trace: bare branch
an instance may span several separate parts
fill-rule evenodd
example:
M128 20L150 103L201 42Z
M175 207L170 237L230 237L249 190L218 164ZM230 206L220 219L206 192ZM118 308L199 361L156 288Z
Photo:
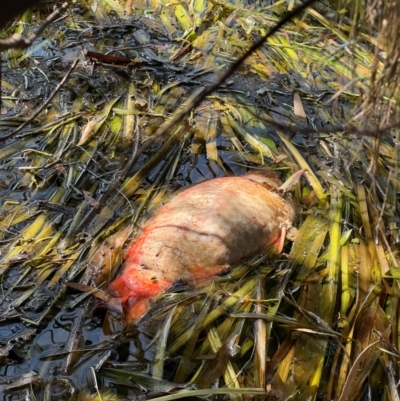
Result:
M27 9L36 5L41 0L19 0L15 1L11 4L7 1L0 1L0 29L4 28L7 23L8 23L21 14Z
M31 35L27 38L22 37L20 34L15 34L8 38L0 41L0 52L10 49L14 48L18 48L23 49L29 47L40 34L67 9L69 3L65 2L62 6L49 15L39 28L38 28L36 32Z
M120 175L118 175L103 194L99 200L101 207L105 204L115 191L121 186L123 181L140 156L160 138L185 117L209 95L231 76L244 61L256 50L261 47L266 40L278 31L294 17L298 15L317 0L308 0L290 12L281 20L264 36L257 41L237 60L230 65L220 76L214 83L207 87L200 93L196 96L192 102L166 124L161 127L157 132L153 134L151 138L145 141L134 155L126 164ZM79 229L86 226L93 218L97 212L93 207L82 221L78 228Z
M215 82L207 87L195 97L193 101L179 113L174 116L168 123L164 125L152 136L151 140L146 141L142 147L146 149L160 137L167 133L175 124L179 122L190 113L193 109L201 104L205 98L211 94L227 80L239 67L242 63L266 42L266 40L277 32L293 18L299 15L303 11L312 5L317 0L308 0L303 3L291 11L287 13L285 17L280 20L274 27L270 29L268 33L253 43L247 51L239 58L235 61L219 76ZM149 142L153 142L150 145Z

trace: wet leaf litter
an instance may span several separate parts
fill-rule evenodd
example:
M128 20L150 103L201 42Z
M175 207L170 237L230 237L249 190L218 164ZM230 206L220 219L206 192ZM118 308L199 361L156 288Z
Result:
M303 18L292 22L247 59L240 70L201 104L189 117L152 143L151 139L160 126L169 121L223 70L287 11L281 1L267 7L243 2L196 1L166 4L160 1L96 1L81 3L48 29L51 40L37 41L27 52L10 51L3 59L1 136L7 138L0 150L1 246L1 329L3 334L0 391L5 399L14 396L35 399L111 399L207 397L238 399L263 396L304 400L324 394L327 399L360 399L362 391L376 394L396 391L397 376L394 352L397 348L397 281L383 276L398 277L398 205L397 154L398 132L385 133L379 140L350 134L342 128L351 116L354 103L368 91L369 76L376 52L348 41L352 25L333 23L323 15L334 15L336 11L308 9ZM107 285L115 279L124 251L123 244L141 236L140 230L172 195L189 186L218 177L238 177L257 170L265 164L283 180L301 168L307 171L292 193L299 233L294 242L284 245L284 255L250 257L204 283L175 283L151 300L148 315L133 326L103 328L109 314L119 323L122 315L105 309L119 301L108 294ZM74 60L83 57L48 106L16 136L7 136L45 103ZM14 33L25 33L50 10L47 2L12 27ZM124 166L145 143L151 144L128 170ZM377 42L368 32L362 37L367 47ZM323 133L314 131L333 125L339 128Z

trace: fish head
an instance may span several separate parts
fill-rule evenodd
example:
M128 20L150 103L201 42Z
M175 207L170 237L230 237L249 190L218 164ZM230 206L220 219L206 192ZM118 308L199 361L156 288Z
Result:
M125 280L123 275L121 275L108 285L108 291L113 298L115 303L118 303L122 312L124 323L130 323L139 320L146 313L150 306L149 298L138 297L127 284L126 280Z
M124 266L123 273L108 285L108 291L118 304L120 303L125 322L128 323L140 319L146 313L150 306L150 300L154 299L172 285L171 281L157 275L150 271L141 269L137 264L127 260Z

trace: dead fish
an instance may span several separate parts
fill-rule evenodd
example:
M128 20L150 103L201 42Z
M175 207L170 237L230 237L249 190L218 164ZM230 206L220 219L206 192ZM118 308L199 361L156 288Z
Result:
M145 223L136 239L130 245L126 254L121 275L108 285L108 291L122 304L126 323L142 316L149 308L149 301L172 286L178 280L189 282L209 279L232 267L241 260L270 248L277 252L281 252L287 230L291 228L295 215L294 207L281 196L280 192L297 181L305 170L301 170L280 187L276 179L256 174L250 174L238 177L217 178L196 185L182 191L164 205Z

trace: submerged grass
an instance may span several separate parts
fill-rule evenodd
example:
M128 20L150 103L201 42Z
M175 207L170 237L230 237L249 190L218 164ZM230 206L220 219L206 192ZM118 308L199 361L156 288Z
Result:
M386 67L385 44L365 30L355 41L352 20L343 18L339 24L324 16L336 13L326 5L310 8L252 54L232 77L163 137L151 141L158 128L169 121L255 40L277 22L286 11L286 1L258 5L247 2L203 1L190 2L90 0L71 6L67 16L48 28L45 40L37 40L29 50L5 52L2 63L2 106L0 163L1 309L0 390L5 400L10 394L38 399L151 399L205 398L314 399L321 394L325 399L356 400L368 393L376 399L397 399L398 367L399 165L397 128L372 138L344 131L341 127L367 114L371 103L370 90ZM123 328L107 294L101 292L118 270L125 243L139 230L140 222L179 188L217 176L242 174L251 169L262 170L266 167L286 178L300 169L308 170L293 192L292 199L298 210L296 240L285 248L286 256L256 258L197 290L181 286L155 300L149 316L134 327ZM34 21L40 21L51 11L48 4L27 13L6 32L30 34ZM13 134L41 105L65 75L70 64L77 58L81 61L47 107L20 132ZM396 105L396 90L385 91L381 85L376 98ZM94 65L83 53L83 49L104 54ZM273 122L299 128L298 133L274 127ZM106 58L110 55L129 60L128 66ZM333 126L339 129L324 133L322 129ZM379 58L370 48L379 45Z

